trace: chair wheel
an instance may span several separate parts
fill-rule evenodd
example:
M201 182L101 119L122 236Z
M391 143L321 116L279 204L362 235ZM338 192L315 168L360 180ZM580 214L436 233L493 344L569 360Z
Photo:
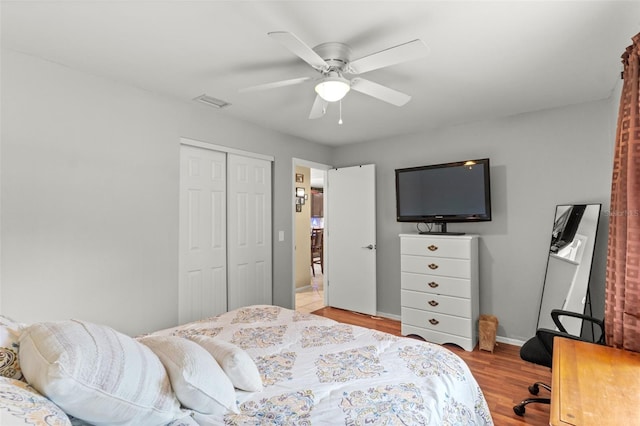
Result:
M528 387L530 394L534 395L538 395L539 391L539 387L537 383L532 385Z
M519 416L523 416L525 412L525 406L521 404L517 405L516 404L513 408L514 413Z

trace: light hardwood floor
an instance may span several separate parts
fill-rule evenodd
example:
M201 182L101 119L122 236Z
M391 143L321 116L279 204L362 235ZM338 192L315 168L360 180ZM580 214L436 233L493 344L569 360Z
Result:
M469 366L484 394L496 426L529 425L548 425L550 412L548 405L534 404L527 406L524 417L520 417L514 414L512 407L523 399L529 397L528 386L537 381L551 384L551 370L546 368L523 361L519 356L519 347L506 344L498 343L493 353L476 349L471 352L465 351L454 345L444 345L463 359ZM324 307L312 313L342 322L379 330L400 336L400 322L385 318L374 317L329 307ZM544 397L549 394L542 389L539 396Z

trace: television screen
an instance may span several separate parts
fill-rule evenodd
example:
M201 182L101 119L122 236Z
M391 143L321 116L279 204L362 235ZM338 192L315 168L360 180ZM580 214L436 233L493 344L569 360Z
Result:
M397 220L401 222L455 222L486 221L491 220L491 212L489 159L479 159L458 162L401 169L396 169L396 194Z

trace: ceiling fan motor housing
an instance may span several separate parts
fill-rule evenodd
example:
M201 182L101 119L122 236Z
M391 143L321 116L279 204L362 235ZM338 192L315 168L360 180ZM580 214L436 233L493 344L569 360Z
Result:
M346 71L346 67L351 58L352 50L348 45L338 42L327 42L316 46L312 49L331 67L327 70L320 70L327 73L333 71L342 73Z

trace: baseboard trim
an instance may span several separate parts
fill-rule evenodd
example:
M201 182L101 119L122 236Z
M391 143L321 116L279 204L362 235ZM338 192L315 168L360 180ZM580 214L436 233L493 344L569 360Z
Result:
M524 345L524 341L501 336L497 336L496 339L497 342L508 344L520 347ZM401 321L401 316L377 311L379 312L376 313L377 316L394 320Z
M509 338L501 336L497 336L495 341L499 342L516 346L520 346L519 347L523 346L525 342L520 340L514 339Z
M401 316L387 313L382 312L378 312L377 311L376 316L390 319L398 321L401 321Z
M525 341L510 338L502 336L496 336L496 341L502 343L516 346L520 347L524 345ZM376 316L393 320L401 322L401 316L399 315L391 314L383 312L377 311Z
M520 347L524 345L524 341L501 336L496 336L496 341L498 342L516 346ZM378 311L376 315L380 317L386 318L398 321L401 321L401 316L382 312Z

